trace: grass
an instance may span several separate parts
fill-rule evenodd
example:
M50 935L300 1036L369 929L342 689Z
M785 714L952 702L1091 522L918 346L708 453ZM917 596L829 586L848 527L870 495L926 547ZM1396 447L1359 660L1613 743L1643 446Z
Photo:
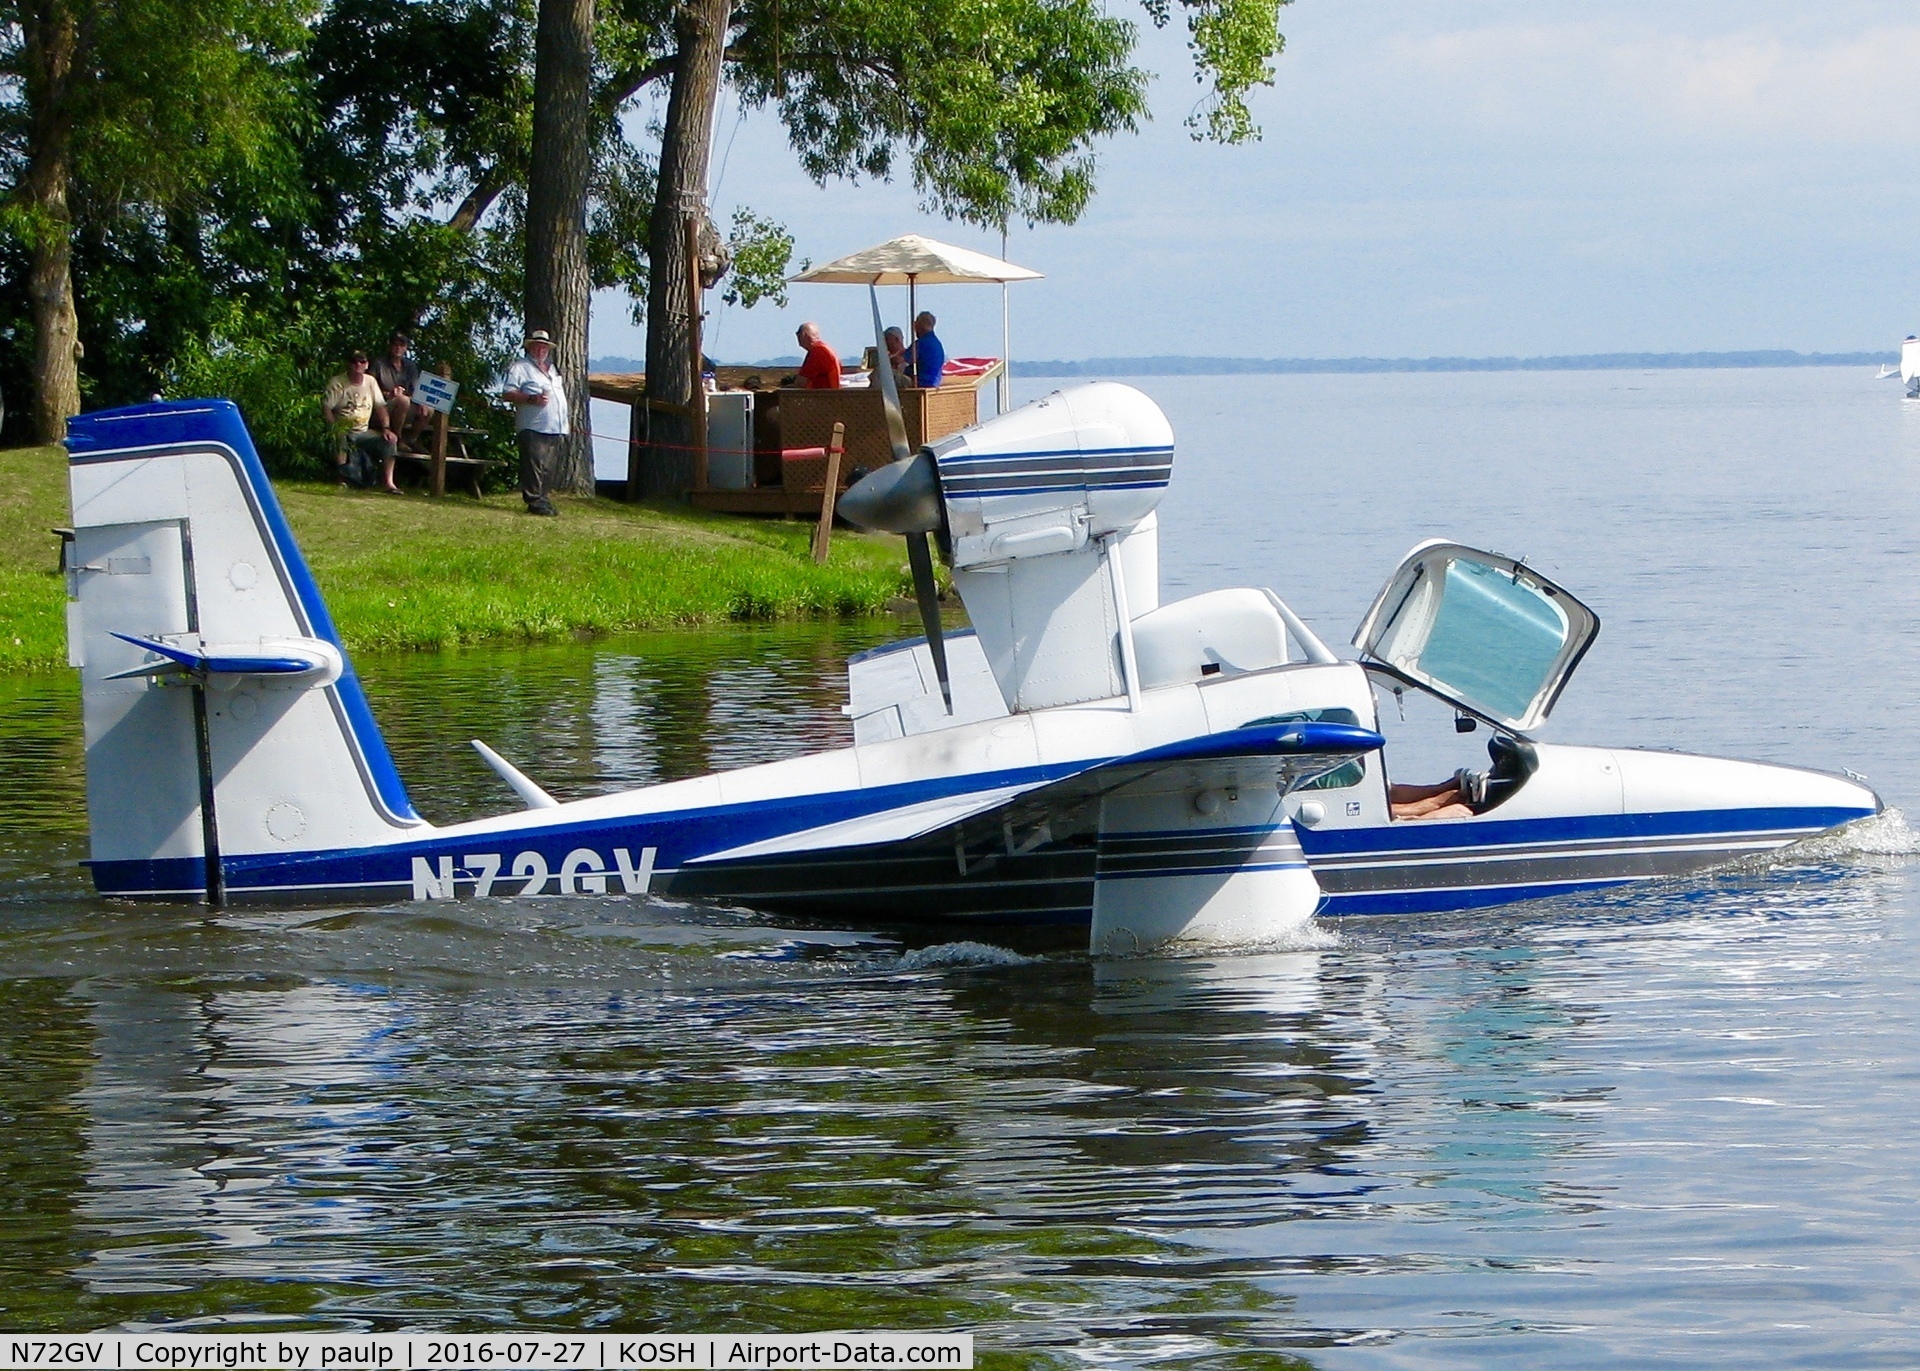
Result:
M707 515L673 503L632 505L560 496L558 520L525 516L517 496L403 498L288 482L276 490L349 650L429 649L494 640L534 641L714 622L874 614L911 587L899 540L836 532L829 565L816 567L807 553L812 524ZM57 573L57 541L47 530L70 522L64 454L54 447L0 451L0 670L45 670L65 663L64 587Z
M29 448L0 452L0 669L46 669L65 664L64 584L58 573L58 540L48 530L70 523L64 450L57 448Z

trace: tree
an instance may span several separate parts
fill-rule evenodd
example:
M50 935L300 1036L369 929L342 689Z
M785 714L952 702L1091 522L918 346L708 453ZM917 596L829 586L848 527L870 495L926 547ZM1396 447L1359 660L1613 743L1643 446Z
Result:
M648 300L649 357L660 387L691 391L685 222L700 217L719 81L730 77L747 105L775 107L803 167L818 180L909 173L930 209L982 224L1075 219L1092 193L1096 142L1145 118L1145 74L1132 65L1137 29L1093 0L964 0L937 6L874 0L547 0L564 38L565 101L539 100L539 0L0 0L0 74L13 98L0 101L0 364L9 386L31 374L37 432L53 437L80 401L122 403L159 389L242 396L277 471L326 461L314 395L343 352L405 326L426 356L471 379L497 374L532 303L573 369L586 363L583 280ZM1154 23L1184 18L1205 94L1190 120L1197 136L1234 141L1254 134L1244 97L1271 74L1278 0L1143 0ZM733 227L730 299L779 298L793 243L779 226L747 212ZM630 138L622 119L635 96L669 81L666 124ZM664 490L685 485L686 467L662 472ZM541 162L566 184L533 186ZM562 318L562 298L582 303L576 326Z
M539 0L532 130L534 150L527 179L525 235L525 316L528 327L546 328L553 334L557 362L574 407L572 433L553 483L560 489L593 494L594 473L587 398L588 328L591 290L586 239L592 148L593 0Z
M731 9L730 0L681 0L674 15L673 82L668 104L650 226L646 364L647 398L690 407L702 380L692 355L694 282L702 267L689 257L689 227L698 236L707 226L705 197L713 124ZM666 412L648 416L658 443L644 466L639 491L629 495L675 495L693 486L695 436L690 418Z
M804 169L816 180L890 176L902 153L929 209L976 224L1004 227L1016 215L1034 222L1072 222L1084 211L1094 188L1094 145L1099 138L1134 129L1146 114L1146 74L1130 64L1138 31L1091 0L981 0L966 4L927 5L908 0L741 0L732 12L725 66L746 107L775 106ZM691 323L683 306L688 276L685 237L663 232L663 221L699 213L722 66L710 60L708 28L723 9L718 0L686 0L681 13L702 15L701 24L676 24L676 50L662 62L673 83L654 205L647 353L650 394L680 404L692 397L687 363ZM1253 87L1272 82L1272 60L1281 49L1277 0L1179 0L1143 0L1156 26L1183 14L1203 98L1188 122L1196 136L1231 143L1258 136L1245 99ZM647 487L652 494L687 488L686 468L663 451L654 455Z
M0 151L12 183L0 221L22 251L32 343L32 430L36 441L57 442L82 401L78 362L82 324L74 287L73 253L76 231L130 217L157 218L190 211L200 193L223 171L273 156L286 115L284 68L305 35L289 0L6 0L0 7L0 72L17 98L0 108Z
M27 286L35 335L33 429L36 442L51 443L64 438L66 418L79 411L78 356L78 321L72 294L70 187L79 62L83 61L78 18L61 0L44 0L20 8L21 73L27 110L26 175L19 181L13 221L28 253Z

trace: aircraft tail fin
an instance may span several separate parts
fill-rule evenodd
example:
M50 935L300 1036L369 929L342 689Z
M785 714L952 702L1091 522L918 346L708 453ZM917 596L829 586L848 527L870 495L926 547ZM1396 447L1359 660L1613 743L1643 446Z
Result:
M93 875L102 893L222 899L222 858L373 846L396 840L421 826L322 599L236 407L224 399L156 403L78 416L68 426L74 536L66 551L69 661L81 670Z

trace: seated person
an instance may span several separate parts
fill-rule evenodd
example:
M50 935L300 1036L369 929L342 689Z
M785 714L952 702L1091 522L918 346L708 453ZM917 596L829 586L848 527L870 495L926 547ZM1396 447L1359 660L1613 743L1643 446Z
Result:
M389 493L401 493L393 481L397 440L377 381L369 374L367 353L357 350L351 353L347 370L331 378L323 399L323 411L328 423L336 428L339 440L336 455L337 479L343 484L372 485L376 460L379 464L381 487Z
M1485 801L1485 776L1461 769L1450 780L1434 785L1391 784L1388 796L1393 819L1446 819L1472 817L1481 811L1474 806Z
M897 326L887 328L884 332L888 364L893 373L897 388L906 388L913 384L907 368L907 357L902 330Z
M399 436L399 447L412 450L421 431L431 418L432 412L414 402L421 368L409 355L410 341L404 334L396 332L389 337L387 353L372 364L371 371L381 390L390 424Z
M937 319L931 312L922 311L913 322L915 340L910 353L910 371L921 388L936 388L941 384L946 358L944 347L933 331Z
M841 387L841 369L839 361L832 348L824 342L817 324L807 321L796 330L796 338L805 355L796 379L800 387L812 389L837 389Z

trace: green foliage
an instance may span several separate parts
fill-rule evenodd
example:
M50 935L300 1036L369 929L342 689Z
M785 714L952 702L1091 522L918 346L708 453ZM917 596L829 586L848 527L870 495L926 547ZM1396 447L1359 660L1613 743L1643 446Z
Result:
M764 298L783 308L788 305L787 283L795 241L783 226L746 208L738 208L732 216L732 229L728 242L733 258L732 270L723 294L724 302L750 308Z
M7 392L24 401L30 389L31 316L24 288L25 251L46 232L70 233L81 296L84 395L94 404L145 397L157 380L148 361L177 342L184 319L207 307L217 288L194 278L195 260L166 268L195 237L216 186L246 184L255 194L257 213L303 199L290 133L308 117L294 78L311 11L299 0L0 0L0 73L15 97L0 104L0 171L9 186L0 221L7 273L0 295L0 331L8 340L0 366ZM70 62L64 77L45 49L26 42L32 26L52 24L62 15L72 28ZM38 147L40 179L26 177ZM67 221L50 208L65 197ZM89 279L96 268L110 279Z
M589 188L588 245L589 274L594 288L619 287L629 294L636 323L643 319L648 286L648 264L646 252L655 188L653 163L621 139L610 139L594 162Z
M282 128L305 115L296 88L285 79L306 38L307 4L291 0L69 0L91 30L87 44L89 75L75 103L74 180L81 217L103 220L120 211L145 207L196 207L210 183L238 171L281 176L291 170Z
M406 328L414 339L414 356L428 369L445 363L463 387L454 422L495 431L501 442L511 441L507 414L481 398L481 387L502 369L514 349L513 331L503 325L514 299L502 290L490 251L502 246L496 239L460 234L428 220L415 220L370 236L361 253L338 262L314 264L287 296L237 291L215 301L201 317L202 328L179 339L164 375L164 391L174 395L223 395L239 403L270 472L321 476L329 471L333 442L318 408L328 378L344 369L347 354L357 346L377 355L391 330Z
M1090 0L955 0L934 7L894 0L745 0L735 8L729 70L746 105L777 107L802 166L816 180L891 176L902 158L931 210L988 227L1022 217L1032 222L1073 222L1083 213L1094 189L1097 140L1136 128L1146 116L1147 73L1131 64L1138 37L1135 26ZM1197 80L1208 92L1188 123L1199 136L1233 144L1259 136L1246 99L1255 87L1269 85L1283 41L1278 29L1279 0L1181 0ZM1142 0L1146 14L1159 27L1171 22L1175 0Z
M1279 8L1291 0L1183 0L1191 49L1195 56L1195 80L1210 87L1197 109L1186 120L1188 128L1215 141L1234 145L1258 138L1259 131L1245 98L1255 88L1273 84L1273 61L1285 47L1278 29ZM1167 0L1144 0L1159 26L1168 22Z
M816 179L890 176L903 149L915 185L939 213L990 226L1019 215L1035 221L1071 222L1084 210L1093 186L1092 146L1099 137L1134 128L1146 114L1146 73L1128 64L1137 36L1132 23L1105 15L1093 0L961 0L932 7L895 0L748 0L736 10L731 73L745 105L775 105L805 170Z
M298 315L287 319L263 317L232 301L220 313L209 336L186 338L173 362L173 394L229 398L239 406L264 460L276 473L326 476L333 442L317 402L331 373L319 359L327 350L315 342L315 321Z
M510 356L519 314L524 186L530 150L534 0L33 0L72 10L87 36L86 72L74 91L73 262L81 324L83 401L92 408L196 391L239 399L274 471L320 473L330 444L316 414L319 390L354 345L375 351L394 327L412 333L422 363L448 362L463 387L465 423L505 425L477 395ZM933 210L977 224L1076 220L1093 195L1097 142L1145 119L1147 74L1132 64L1137 27L1091 0L740 0L733 11L727 70L744 103L778 111L802 167L817 180L908 175ZM673 0L601 0L597 29L589 258L592 282L645 300L656 161L629 109L636 96L673 77ZM1279 0L1141 0L1155 24L1183 16L1205 98L1189 120L1198 135L1232 143L1258 135L1246 98L1272 80ZM0 390L23 411L32 341L23 267L33 235L59 230L16 194L0 201ZM733 215L728 303L785 302L794 238L772 217L742 209ZM30 117L20 0L1 0L0 75L17 94L0 105L0 180L20 186Z
M461 200L480 185L522 182L530 144L535 0L330 0L314 25L310 54L313 100L342 173L356 168L360 175L329 178L340 185L368 184L380 205L420 209Z
M13 186L26 166L30 130L35 113L65 122L72 129L72 201L76 219L109 217L122 210L159 206L192 206L208 184L240 167L267 167L284 155L280 129L303 114L284 78L304 43L311 10L302 0L0 0L0 74L16 95L0 105L0 166ZM64 14L73 24L74 46L69 80L35 67L26 36L31 21ZM5 218L9 232L31 234L28 208L12 197Z

